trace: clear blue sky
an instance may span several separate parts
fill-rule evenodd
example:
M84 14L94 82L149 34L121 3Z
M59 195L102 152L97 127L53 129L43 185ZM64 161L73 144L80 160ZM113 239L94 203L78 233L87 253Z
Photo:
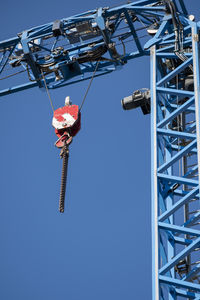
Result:
M61 171L61 163L58 150L53 146L56 139L51 123L52 113L47 95L37 88L0 98L0 145L1 149L0 214L0 300L118 300L151 300L151 260L150 181L150 117L142 114L140 110L122 111L120 100L138 88L149 87L149 58L140 58L127 64L122 70L101 78L95 79L82 112L82 129L71 146L65 214L58 213L58 205ZM94 8L117 5L122 2L112 0L102 1L93 0L79 1L26 1L20 0L16 2L1 2L1 29L0 40L7 39L28 28L86 11ZM63 105L65 96L70 95L74 103L80 104L88 83L83 83L52 91L51 95L56 108ZM196 0L185 0L188 10L199 19L200 3Z

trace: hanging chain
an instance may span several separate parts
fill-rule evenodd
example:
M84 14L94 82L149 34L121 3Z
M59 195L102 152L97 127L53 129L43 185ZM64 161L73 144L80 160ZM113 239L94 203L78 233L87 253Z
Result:
M64 147L62 148L61 153L60 155L63 160L62 172L61 181L60 195L59 204L59 209L60 213L62 213L64 212L65 198L66 189L67 173L68 165L69 153L69 149L67 144L65 143Z

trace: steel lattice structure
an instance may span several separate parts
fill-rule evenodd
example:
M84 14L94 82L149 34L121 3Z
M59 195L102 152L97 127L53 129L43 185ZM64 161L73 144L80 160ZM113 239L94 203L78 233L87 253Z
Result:
M143 0L112 8L101 8L55 22L36 27L21 33L15 38L0 43L0 74L8 81L5 88L0 91L1 96L37 86L42 89L46 83L50 90L89 79L97 66L96 76L104 75L118 69L123 66L130 60L139 56L150 55L151 63L151 115L152 155L152 230L153 300L200 299L200 235L199 224L200 216L199 181L200 151L200 120L199 43L199 30L200 24L189 19L183 0ZM27 77L19 75L21 82L17 85L8 87L11 76L23 72ZM144 34L150 26L154 26L154 36L142 38L139 33Z
M200 216L199 203L199 175L200 149L199 96L199 25L182 18L180 23L184 24L184 35L179 53L182 57L177 60L177 54L174 48L174 33L166 37L162 35L169 24L167 16L156 35L157 39L161 38L160 43L151 47L151 68L152 82L151 86L152 112L152 204L153 243L154 247L153 253L154 285L154 299L200 299L200 241L199 220Z
M104 75L116 70L118 70L130 60L140 56L149 55L149 51L144 49L144 44L149 39L146 30L152 24L160 24L166 12L166 8L162 1L143 0L112 8L101 8L60 20L29 29L19 33L17 37L4 41L0 42L0 73L6 82L5 89L1 88L0 96L31 88L37 86L41 88L44 87L44 80L42 75L44 75L49 89L54 89L77 82L89 79L95 68L98 60L100 60L96 76ZM186 10L182 0L179 0L181 13L186 14ZM18 85L10 81L17 72L19 80Z

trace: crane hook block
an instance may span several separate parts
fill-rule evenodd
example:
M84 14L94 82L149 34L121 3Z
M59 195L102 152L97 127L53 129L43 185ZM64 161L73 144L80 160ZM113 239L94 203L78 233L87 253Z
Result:
M77 134L81 127L81 113L80 113L78 105L66 105L66 106L59 108L56 110L54 112L52 124L55 129L55 132L58 138L58 139L55 144L57 148L63 148L65 144L69 144L68 145L72 142L72 138Z

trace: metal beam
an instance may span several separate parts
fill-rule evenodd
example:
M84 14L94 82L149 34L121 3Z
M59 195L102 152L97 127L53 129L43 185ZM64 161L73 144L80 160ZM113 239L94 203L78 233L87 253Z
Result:
M168 210L163 213L159 216L158 220L161 222L168 218L168 217L174 213L186 203L196 195L199 191L199 187L195 188L182 198L174 204L171 208L171 209Z
M199 284L195 284L190 282L186 282L181 280L176 279L165 276L160 275L159 278L160 282L171 286L180 287L186 289L190 289L195 291L200 292L200 286Z
M182 259L187 256L190 252L197 248L200 244L200 237L193 241L192 243L178 254L166 264L162 267L161 268L159 272L160 275L164 275L166 273L172 268Z

